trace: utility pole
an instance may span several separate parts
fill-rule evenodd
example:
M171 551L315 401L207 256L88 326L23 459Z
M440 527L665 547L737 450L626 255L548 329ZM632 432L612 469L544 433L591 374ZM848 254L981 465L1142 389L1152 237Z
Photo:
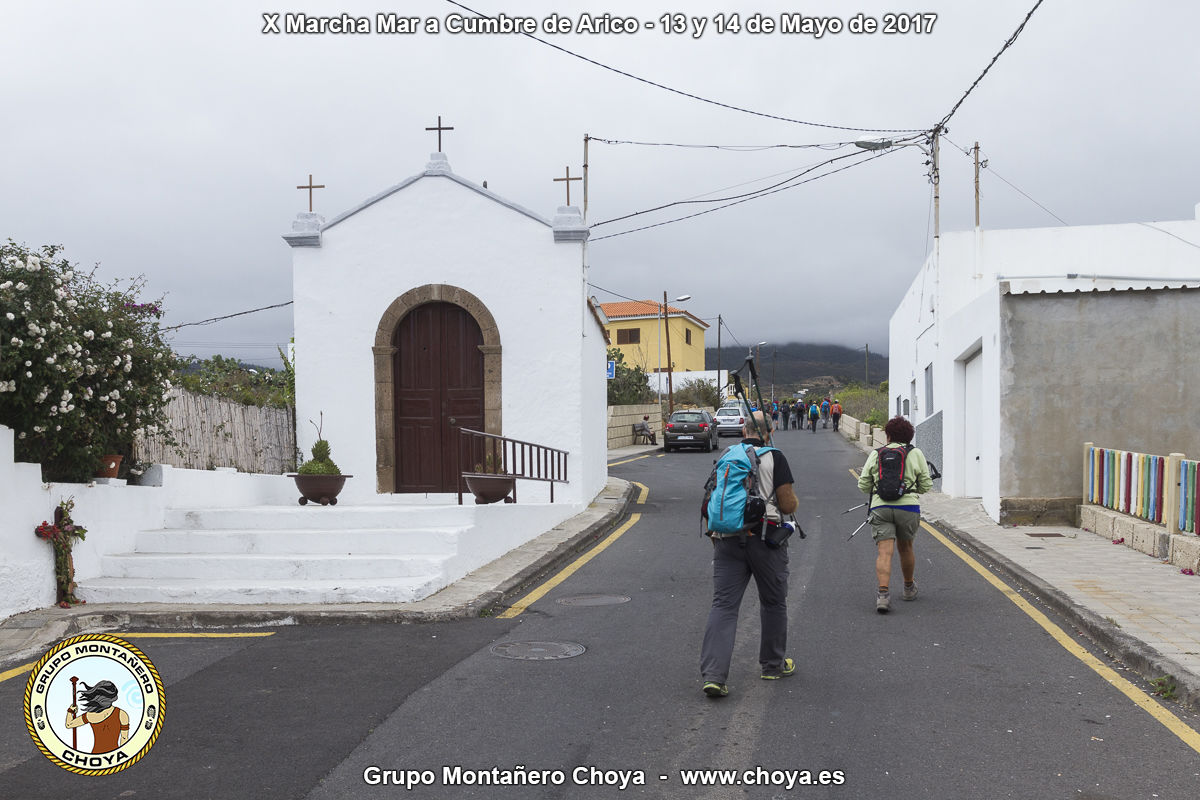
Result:
M939 240L940 232L940 171L939 164L940 136L943 129L939 126L933 130L933 139L931 147L932 173L932 180L934 188L934 238L935 242Z
M771 387L771 399L773 403L775 399L775 370L777 351L777 347L773 348L772 355Z
M973 148L974 154L974 178L975 200L975 225L976 229L980 229L980 171L979 148L979 143L976 141Z
M664 313L664 321L667 355L668 381L668 408L669 416L673 411L672 361L669 328L669 307L667 304L667 294L664 289L664 297L663 301Z
M869 376L869 342L865 346L866 355L865 358L865 376L864 378L866 387L870 387Z
M725 388L721 381L721 332L722 318L719 313L718 321L717 366L717 380L719 400L723 401L725 396Z

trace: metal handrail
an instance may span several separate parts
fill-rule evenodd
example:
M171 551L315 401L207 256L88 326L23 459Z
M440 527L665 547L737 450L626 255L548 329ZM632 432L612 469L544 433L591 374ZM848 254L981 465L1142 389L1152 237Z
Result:
M462 505L465 478L469 476L485 476L499 474L506 474L516 479L541 481L550 483L550 501L554 503L554 483L568 483L567 451L461 427L459 445L456 449L456 470L458 474L458 503ZM463 470L464 456L467 464L473 466L473 470ZM515 481L511 501L516 502L516 486Z

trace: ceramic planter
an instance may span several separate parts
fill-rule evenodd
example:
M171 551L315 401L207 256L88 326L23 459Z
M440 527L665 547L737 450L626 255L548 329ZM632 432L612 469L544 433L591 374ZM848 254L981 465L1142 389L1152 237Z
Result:
M515 478L510 475L477 475L465 475L465 480L468 488L475 497L477 504L488 504L500 501L514 502L509 496L515 486Z
M311 502L323 505L337 505L337 496L344 486L346 480L354 476L350 475L316 474L302 474L294 473L288 475L294 479L301 496L298 501L301 506Z

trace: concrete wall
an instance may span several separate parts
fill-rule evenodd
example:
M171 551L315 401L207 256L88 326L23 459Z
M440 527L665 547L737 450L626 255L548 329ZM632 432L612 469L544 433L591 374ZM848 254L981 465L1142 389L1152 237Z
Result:
M1200 395L1200 375L1193 367L1200 334L1200 289L1180 289L1061 295L1021 294L1001 297L1001 349L1005 354L1001 371L1002 464L999 487L1004 497L1062 497L1079 495L1083 441L1102 442L1104 447L1150 453L1200 453L1200 431L1195 424L1195 398Z
M347 502L361 502L376 491L376 408L373 347L381 318L394 300L414 288L430 285L459 286L478 298L494 318L501 346L501 434L570 452L571 483L554 491L564 501L589 502L603 487L606 479L604 354L603 331L587 309L580 243L556 241L549 222L447 172L430 171L370 201L351 215L331 221L322 232L320 247L294 247L294 297L298 446L306 453L316 435L309 422L324 412L324 433L343 472L363 477L346 485ZM536 488L521 496L537 496Z

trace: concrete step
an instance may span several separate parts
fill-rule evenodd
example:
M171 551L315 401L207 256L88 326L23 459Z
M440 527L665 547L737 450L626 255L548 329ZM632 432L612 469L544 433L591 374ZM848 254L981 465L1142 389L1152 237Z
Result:
M349 580L383 580L421 576L438 577L443 573L443 565L452 555L377 555L337 556L326 554L309 555L215 554L165 554L139 553L102 556L101 571L106 578L140 578L164 581L195 580L241 580L252 584L271 580L318 581L342 579Z
M134 548L136 553L194 554L328 555L333 556L358 555L447 555L455 553L460 536L469 528L451 527L400 529L299 530L268 530L234 529L218 530L196 529L143 530L137 534Z
M382 504L362 506L261 506L241 508L175 508L166 510L164 527L168 529L247 530L344 530L421 528L471 525L475 517L475 505L441 505Z
M427 596L442 585L436 580L422 575L384 581L371 579L305 581L287 580L258 580L251 582L232 580L180 580L164 583L156 579L106 577L80 581L77 595L91 603L173 603L269 605L274 604L393 603L413 602Z

